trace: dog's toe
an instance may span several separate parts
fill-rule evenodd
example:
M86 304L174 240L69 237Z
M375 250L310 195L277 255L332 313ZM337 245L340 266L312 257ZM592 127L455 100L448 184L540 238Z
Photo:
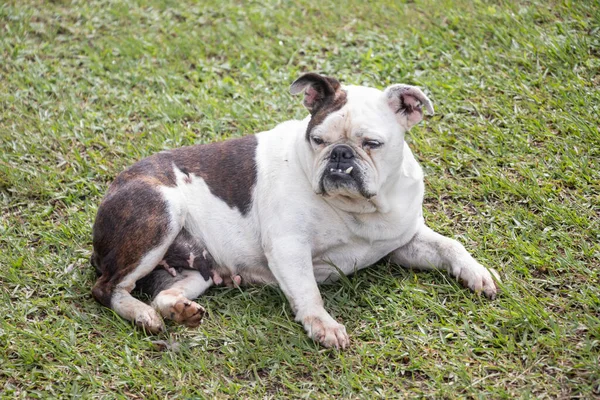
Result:
M145 330L146 332L154 334L164 331L164 325L163 321L156 311L149 308L140 313L135 317L134 322L137 326Z
M496 298L499 288L496 281L501 282L496 271L492 269L490 276L485 278L483 284L483 291L486 296L487 297L492 300ZM491 276L493 274L494 278ZM496 278L496 280L493 279Z
M495 282L493 276L499 281L498 275L495 270L489 270L478 263L475 265L464 266L460 272L459 279L472 290L477 293L483 293L488 299L495 299L498 291L498 287Z
M344 349L348 347L350 341L344 325L338 323L331 318L325 319L318 317L306 317L303 321L306 330L310 337L325 347L329 348Z

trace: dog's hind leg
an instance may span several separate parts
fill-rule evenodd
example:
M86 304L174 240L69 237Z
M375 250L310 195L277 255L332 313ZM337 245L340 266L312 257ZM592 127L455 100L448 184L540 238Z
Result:
M92 293L100 303L115 310L119 315L150 332L155 333L163 329L162 319L152 307L134 298L130 293L136 287L136 282L152 272L161 261L167 250L181 229L183 221L176 196L168 197L169 192L143 181L133 181L116 188L108 195L100 206L94 227L94 254L92 258L101 275L94 286Z
M156 333L162 331L164 327L162 320L153 308L135 298L130 294L135 286L135 282L141 277L152 271L162 258L167 246L160 246L146 254L135 269L126 276L114 287L110 305L110 307L122 317L133 322L138 326L152 333Z

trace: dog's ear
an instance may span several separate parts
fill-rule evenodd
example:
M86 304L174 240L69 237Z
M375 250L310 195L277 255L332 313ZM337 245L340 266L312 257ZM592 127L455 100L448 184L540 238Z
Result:
M390 86L385 90L384 94L387 98L388 104L396 114L397 119L401 124L405 124L407 130L411 128L423 119L423 106L430 115L434 113L433 105L430 100L418 87L400 84Z
M300 94L304 89L304 106L312 113L313 113L324 104L334 99L337 91L341 88L340 82L334 78L329 77L317 74L318 73L307 73L295 80L290 87L290 93L293 95Z

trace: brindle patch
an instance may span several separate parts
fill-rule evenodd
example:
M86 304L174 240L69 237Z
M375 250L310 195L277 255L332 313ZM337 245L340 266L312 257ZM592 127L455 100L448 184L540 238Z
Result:
M169 225L169 216L166 203L155 187L144 180L134 180L126 183L122 182L118 190L110 191L99 207L93 230L93 248L92 263L101 275L97 281L92 291L95 298L101 303L109 307L114 287L137 266L144 255L152 249L158 246L168 233Z

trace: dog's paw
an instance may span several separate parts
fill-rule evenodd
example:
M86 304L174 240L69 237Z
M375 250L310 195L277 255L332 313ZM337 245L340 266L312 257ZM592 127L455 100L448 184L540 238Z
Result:
M168 310L168 318L184 325L188 327L197 327L201 322L206 312L204 308L198 304L185 298L181 298Z
M303 319L303 324L309 336L314 340L318 342L325 347L329 348L344 349L349 346L350 340L345 328L344 325L338 323L330 317L326 318L322 318L317 316L308 316Z
M206 313L206 310L201 306L182 295L180 290L176 289L168 289L159 293L154 300L152 305L165 319L169 319L189 327L197 327Z
M452 273L459 280L467 287L477 293L483 292L486 297L494 300L498 292L498 288L492 276L492 273L499 282L500 280L498 273L492 269L489 270L477 262L470 262L453 266Z
M142 311L141 311L135 316L134 321L135 325L139 327L149 333L155 334L164 331L164 324L162 319L154 309L150 308L146 308Z

